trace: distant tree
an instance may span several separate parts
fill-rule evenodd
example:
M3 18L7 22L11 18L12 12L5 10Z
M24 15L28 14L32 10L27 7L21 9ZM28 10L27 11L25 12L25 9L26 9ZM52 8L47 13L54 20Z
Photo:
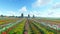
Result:
M16 16L15 16L16 18L18 17Z
M35 15L33 15L33 18L35 18Z
M1 17L4 17L2 14Z
M22 12L21 17L22 19L24 17Z
M28 13L28 18L30 18L30 15Z

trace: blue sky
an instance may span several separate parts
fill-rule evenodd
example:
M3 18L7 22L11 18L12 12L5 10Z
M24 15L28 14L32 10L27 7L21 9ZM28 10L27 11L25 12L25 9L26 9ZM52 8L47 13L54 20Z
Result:
M12 16L12 15L19 16L22 14L20 13L24 13L24 16L28 16L26 15L30 14L30 16L34 15L38 17L41 17L39 16L44 17L60 17L60 0L0 0L0 15L3 14L3 15Z

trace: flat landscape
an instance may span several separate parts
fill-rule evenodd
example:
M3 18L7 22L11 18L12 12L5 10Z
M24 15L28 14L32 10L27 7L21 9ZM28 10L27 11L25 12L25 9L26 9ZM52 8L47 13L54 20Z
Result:
M12 18L6 17L0 17L0 34L60 34L60 19L56 18L58 19L54 18L55 19L49 18L14 18L10 17Z
M0 0L0 34L60 34L60 0Z

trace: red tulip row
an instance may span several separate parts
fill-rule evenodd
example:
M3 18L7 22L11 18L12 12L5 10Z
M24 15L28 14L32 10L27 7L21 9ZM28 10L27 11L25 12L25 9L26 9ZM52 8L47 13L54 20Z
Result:
M0 27L1 28L0 31L1 34L7 33L7 32L16 26L13 26L17 24L21 21L17 19L15 22L16 23L13 23L5 24L3 28L3 24L2 26L1 24L2 27ZM17 20L18 20L18 21L17 22Z

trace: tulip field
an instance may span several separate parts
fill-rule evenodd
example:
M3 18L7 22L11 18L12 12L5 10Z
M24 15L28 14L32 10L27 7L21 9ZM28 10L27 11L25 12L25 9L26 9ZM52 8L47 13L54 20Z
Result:
M48 19L50 18L46 19L42 18L41 19L35 18L0 18L0 34L60 34L60 20L54 19Z

